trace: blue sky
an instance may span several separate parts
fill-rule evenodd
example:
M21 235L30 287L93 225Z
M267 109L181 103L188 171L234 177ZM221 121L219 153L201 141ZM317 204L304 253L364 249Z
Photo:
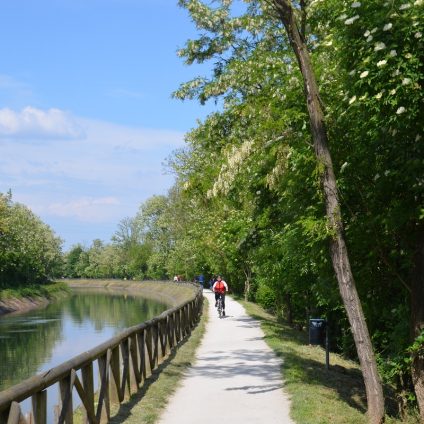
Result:
M195 37L195 29L186 11L178 7L176 0L3 0L0 4L0 147L0 193L12 189L13 200L27 205L64 240L64 250L79 242L87 246L96 238L109 242L121 219L135 215L140 204L154 194L165 194L173 182L173 176L166 173L162 164L175 149L183 146L184 134L196 125L196 119L202 119L214 109L213 105L201 106L193 101L182 102L171 98L171 93L183 82L195 76L207 74L207 68L199 66L186 66L176 53L189 37Z

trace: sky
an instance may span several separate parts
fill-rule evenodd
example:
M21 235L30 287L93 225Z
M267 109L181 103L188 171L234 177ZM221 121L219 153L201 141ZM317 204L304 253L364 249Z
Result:
M186 10L179 8L176 0L0 0L0 193L12 192L12 200L26 205L62 239L64 252L79 243L88 247L95 238L108 242L123 218L135 216L140 205L154 194L166 194L175 177L163 166L169 156L184 145L184 134L196 126L197 121L214 110L214 104L202 106L195 101L180 101L171 97L180 84L196 76L209 74L207 65L187 66L176 52L190 38L196 37L196 30Z

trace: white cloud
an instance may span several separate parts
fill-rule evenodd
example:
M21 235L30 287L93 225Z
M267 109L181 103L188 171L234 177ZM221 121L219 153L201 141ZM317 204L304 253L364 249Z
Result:
M109 196L111 197L101 197L97 198L93 197L82 197L71 201L60 203L54 203L40 207L38 213L42 213L59 217L69 217L76 218L80 221L85 222L93 222L106 221L114 218L120 205L120 201L117 198Z
M153 150L164 147L168 148L176 148L182 146L184 136L182 132L162 129L153 129L127 126L101 121L79 118L78 122L84 130L90 143L101 144L112 148L116 150L134 150L138 151Z
M27 106L19 112L6 108L0 109L0 137L5 138L20 138L53 139L70 139L81 138L83 134L81 128L70 114L58 109L50 109L46 111L29 106Z
M44 125L44 138L34 135L28 130L26 134L21 131L21 137L0 137L0 192L5 192L11 188L14 199L27 205L46 222L55 218L78 222L103 223L107 222L117 224L123 217L135 214L139 204L154 194L163 194L172 185L173 177L169 175L164 175L162 164L172 151L184 145L184 133L177 131L124 126L111 123L72 116L57 109L43 111L33 108L26 108L34 112L28 114L38 123L51 120L51 126ZM61 117L68 122L72 122L84 134L84 138L75 138L62 142L67 127L53 124L60 122ZM3 122L7 122L9 129L19 125L22 113L12 113L8 119L3 109ZM19 116L18 123L10 123ZM43 131L39 124L39 134ZM55 130L58 135L53 137Z

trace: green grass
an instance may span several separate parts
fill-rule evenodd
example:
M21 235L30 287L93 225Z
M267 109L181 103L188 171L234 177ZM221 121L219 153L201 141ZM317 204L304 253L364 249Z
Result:
M44 297L48 299L54 298L70 291L68 287L64 282L53 282L44 284L36 285L35 284L26 286L11 287L0 289L0 300L12 299L13 298L18 299L26 297Z
M203 313L200 321L188 339L180 345L176 352L161 365L145 383L142 389L136 394L131 397L129 401L113 408L112 409L112 418L110 422L116 424L120 423L135 424L151 424L155 423L166 406L170 398L179 386L183 376L194 360L196 350L200 343L203 336L208 318L207 314L208 310L207 301L205 298L203 309Z
M306 333L297 331L278 321L256 304L240 301L249 315L261 321L261 326L265 334L265 341L283 361L282 370L282 376L285 383L285 389L291 400L291 415L295 422L302 424L367 424L365 390L361 372L357 363L344 359L339 355L330 353L330 369L326 371L325 362L325 350L318 346L309 346ZM398 423L419 424L418 416L406 418L402 421L392 417L386 417L386 423L394 424Z

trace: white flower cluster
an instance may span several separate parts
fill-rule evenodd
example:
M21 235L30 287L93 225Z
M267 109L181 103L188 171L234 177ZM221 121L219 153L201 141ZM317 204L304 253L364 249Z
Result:
M233 146L227 154L227 163L222 165L220 172L217 179L214 183L212 189L208 191L207 196L208 198L215 197L220 193L227 194L231 188L234 181L241 169L243 162L249 157L253 150L254 143L251 139L245 142L240 146Z
M386 48L386 45L382 42L378 42L375 44L374 51L378 51L382 50Z
M344 23L347 25L350 25L354 23L355 21L355 20L359 19L359 15L355 15L355 16L348 19L346 19Z
M370 32L370 30L368 30L364 33L364 37L366 37L366 41L369 42L373 40L373 35L371 34L374 34L377 30L377 28L373 28Z
M267 175L266 180L268 186L271 190L277 188L281 177L285 172L287 168L287 162L292 154L292 149L285 145L281 145L281 147L277 153L277 157L276 160L275 165L271 172Z
M372 34L374 34L377 30L377 28L374 28L370 31L371 30L367 30L364 34L365 37L367 37L371 35Z

